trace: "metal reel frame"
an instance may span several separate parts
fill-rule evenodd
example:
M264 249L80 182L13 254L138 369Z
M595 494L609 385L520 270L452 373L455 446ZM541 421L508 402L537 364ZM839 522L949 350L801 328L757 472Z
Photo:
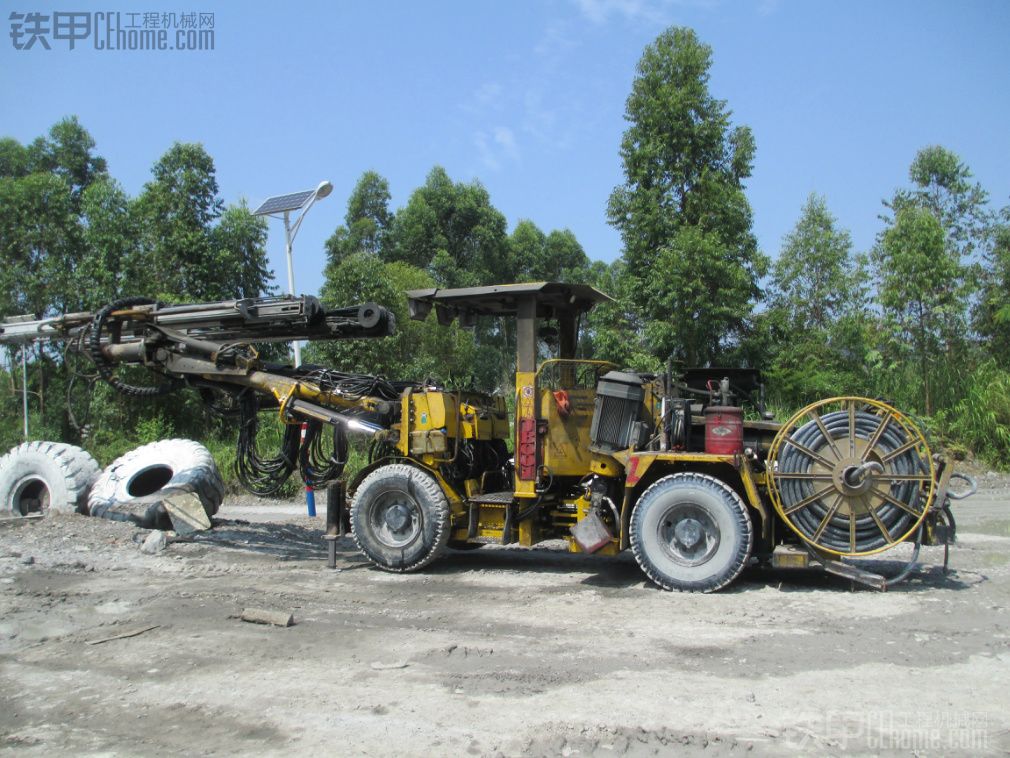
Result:
M887 403L858 396L839 396L815 402L798 411L782 427L773 441L767 459L768 492L779 518L816 552L838 556L864 556L882 553L916 535L933 505L937 493L936 466L926 438L914 422ZM868 515L884 540L882 545L871 549L857 549L857 521L862 520L865 529ZM840 519L847 519L849 550L839 549L824 543L825 530ZM895 534L881 518L881 507L891 511L896 508L912 516L911 523ZM825 442L817 449L812 449L792 438L797 431L812 422ZM808 483L809 494L797 501L784 503L782 486L790 480ZM815 515L818 525L813 533L797 524L795 514L816 505L824 515ZM894 470L895 461L907 454L914 454L928 471L902 472ZM779 471L782 455L798 454L807 460L805 470ZM825 416L843 412L848 423L839 436L834 436L824 422ZM893 496L894 488L903 483L911 486L918 483L910 503ZM871 432L858 428L866 419L866 413L879 417L880 421ZM891 443L896 437L902 441L896 447L888 448L881 445L886 434Z

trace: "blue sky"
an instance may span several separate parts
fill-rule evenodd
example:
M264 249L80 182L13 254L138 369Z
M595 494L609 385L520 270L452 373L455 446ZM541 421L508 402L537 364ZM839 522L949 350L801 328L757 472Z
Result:
M256 203L270 195L310 188L328 178L336 189L308 215L295 246L297 289L316 292L323 270L323 242L343 218L347 196L363 170L373 169L390 179L394 207L402 206L433 165L442 164L454 179L480 178L511 226L528 217L546 230L567 227L576 233L590 257L610 261L620 254L620 239L604 218L608 195L622 177L618 153L625 100L643 47L668 25L689 25L715 50L710 90L728 102L736 122L751 126L758 146L754 174L747 184L760 246L774 257L810 191L821 193L860 251L868 249L880 227L881 199L906 182L907 168L917 149L937 142L960 154L1000 207L1010 202L1010 2L798 2L794 0L520 0L516 2L211 2L61 3L6 0L0 54L0 84L5 92L0 133L28 142L64 115L77 114L94 136L113 173L132 195L140 191L153 163L175 140L202 142L215 159L223 199ZM52 49L15 50L9 36L9 13L54 10L157 12L206 11L215 13L214 51L96 51L89 40L68 51L66 41L52 40ZM278 282L286 287L281 224L271 222L270 251Z

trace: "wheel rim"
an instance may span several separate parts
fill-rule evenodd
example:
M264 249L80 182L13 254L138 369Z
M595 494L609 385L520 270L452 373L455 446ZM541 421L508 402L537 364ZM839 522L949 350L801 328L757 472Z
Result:
M409 493L399 490L391 490L381 494L374 500L369 509L368 520L372 533L385 547L400 548L410 544L418 538L423 528L423 516L420 507Z
M657 523L657 538L665 554L673 561L684 566L697 566L709 561L719 548L721 536L718 525L710 512L701 505L691 502L675 503L667 508Z

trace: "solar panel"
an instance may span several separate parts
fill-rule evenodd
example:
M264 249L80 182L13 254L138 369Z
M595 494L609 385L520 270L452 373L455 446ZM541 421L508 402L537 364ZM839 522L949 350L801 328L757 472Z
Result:
M253 213L253 215L266 215L288 211L296 210L304 206L311 197L315 194L316 189L267 198Z

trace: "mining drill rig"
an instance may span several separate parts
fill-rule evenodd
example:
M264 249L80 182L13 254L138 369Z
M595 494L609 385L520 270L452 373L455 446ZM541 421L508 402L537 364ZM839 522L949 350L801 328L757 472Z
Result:
M0 324L0 343L57 338L91 359L102 379L127 396L152 397L191 387L199 391L210 408L239 421L237 477L255 494L274 493L295 470L314 488L332 484L327 533L331 546L347 521L357 545L375 566L395 573L421 569L447 551L491 544L531 546L548 540L564 540L572 552L611 556L630 548L647 577L664 589L708 592L727 586L752 562L792 569L814 567L881 589L910 575L922 545L950 545L956 529L950 501L965 495L949 488L956 475L913 420L881 400L851 396L829 398L807 406L780 424L764 413L760 374L749 370L709 368L658 374L636 373L606 362L575 357L584 314L609 297L586 284L531 283L408 292L409 317L424 320L433 309L440 325L473 326L480 317L511 320L516 343L514 411L505 396L412 381L400 382L310 365L296 367L262 360L253 344L276 341L383 338L396 328L391 311L374 304L327 310L313 297L252 299L168 307L140 298L119 300L97 311L41 320L25 317ZM262 411L275 411L286 429L279 454L265 459L256 450L256 429ZM344 483L348 431L369 438L368 463ZM900 572L888 576L858 560L905 544ZM149 369L154 383L135 384L135 366ZM346 517L340 513L345 492L351 503ZM542 357L545 340L551 344L550 357Z

